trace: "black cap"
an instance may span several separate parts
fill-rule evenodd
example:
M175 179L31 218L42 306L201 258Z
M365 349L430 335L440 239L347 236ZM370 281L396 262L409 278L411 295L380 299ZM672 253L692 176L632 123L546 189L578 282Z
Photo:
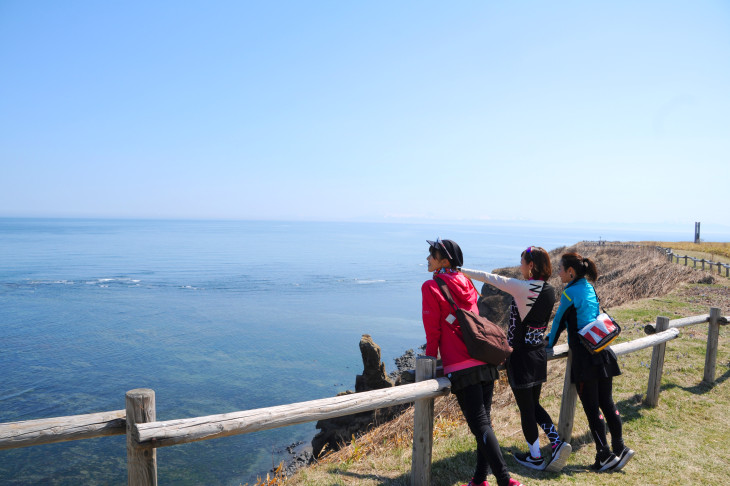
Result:
M463 255L459 246L456 242L446 239L442 240L438 237L436 241L426 240L429 245L437 250L448 259L452 267L459 267L463 266Z

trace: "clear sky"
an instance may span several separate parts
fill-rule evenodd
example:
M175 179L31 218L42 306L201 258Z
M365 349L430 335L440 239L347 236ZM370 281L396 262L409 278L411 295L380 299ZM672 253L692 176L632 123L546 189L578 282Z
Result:
M683 224L728 225L730 166L730 3L726 1L400 1L54 1L0 0L0 216L269 219L304 220L511 220L568 223L593 222Z

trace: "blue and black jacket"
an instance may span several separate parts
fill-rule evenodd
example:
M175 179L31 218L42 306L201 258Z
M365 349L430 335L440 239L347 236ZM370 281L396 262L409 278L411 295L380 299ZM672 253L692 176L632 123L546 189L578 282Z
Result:
M553 347L564 329L571 329L575 325L576 331L593 322L600 313L598 299L594 288L584 277L573 281L567 285L561 295L559 306L554 318L548 338L548 347ZM569 345L578 343L571 343L571 332L568 332L568 339Z

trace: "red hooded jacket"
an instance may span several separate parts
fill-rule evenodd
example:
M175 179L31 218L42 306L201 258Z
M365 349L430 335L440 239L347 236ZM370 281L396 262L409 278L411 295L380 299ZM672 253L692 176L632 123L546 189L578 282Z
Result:
M425 355L436 357L439 349L445 374L479 365L486 363L471 358L461 337L453 328L459 328L458 320L449 325L446 320L447 316L455 314L453 309L442 293L436 281L432 279L425 282L422 286L422 316L427 342ZM447 285L456 304L460 308L478 313L477 301L478 295L476 290L472 284L462 273L450 270L435 272Z

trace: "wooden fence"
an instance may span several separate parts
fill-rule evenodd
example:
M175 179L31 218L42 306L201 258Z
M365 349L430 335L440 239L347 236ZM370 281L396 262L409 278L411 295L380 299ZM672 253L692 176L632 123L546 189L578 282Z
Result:
M715 262L700 258L696 258L686 255L681 255L674 253L672 249L658 246L641 245L630 243L610 242L602 240L600 241L583 241L582 243L588 246L605 246L629 248L650 248L658 251L665 255L670 262L682 263L687 267L690 261L693 263L693 268L698 268L698 262L701 266L701 270L706 270L705 266L708 266L709 272L714 273L713 267L716 267L718 275L722 275L722 269L724 269L725 277L730 277L730 264L726 264L721 262Z
M407 403L415 402L411 481L413 485L430 484L434 413L434 398L450 393L449 378L436 376L436 359L428 357L418 357L416 371L416 383L366 392L266 408L200 417L163 421L156 421L155 392L149 389L136 389L125 393L126 410L0 424L0 450L105 436L126 434L128 485L157 485L156 448L241 434L347 415ZM618 356L653 346L653 353L644 405L654 407L658 404L666 343L679 336L679 328L709 322L703 382L714 383L720 324L727 324L729 317L722 317L719 309L712 308L709 314L674 320L658 316L656 324L645 327L646 337L610 346ZM571 359L567 344L554 347L549 360L567 358L564 388L559 420L559 434L567 440L571 439L577 398L575 386L570 383Z
M683 263L686 267L691 260L693 263L693 268L698 268L696 264L701 263L701 269L705 271L705 265L709 266L709 271L713 274L713 266L717 266L717 274L722 276L722 269L725 268L725 277L730 277L730 264L726 264L721 262L715 262L708 260L695 258L687 255L681 255L674 253L671 249L658 247L658 248L666 253L667 258L670 262Z

